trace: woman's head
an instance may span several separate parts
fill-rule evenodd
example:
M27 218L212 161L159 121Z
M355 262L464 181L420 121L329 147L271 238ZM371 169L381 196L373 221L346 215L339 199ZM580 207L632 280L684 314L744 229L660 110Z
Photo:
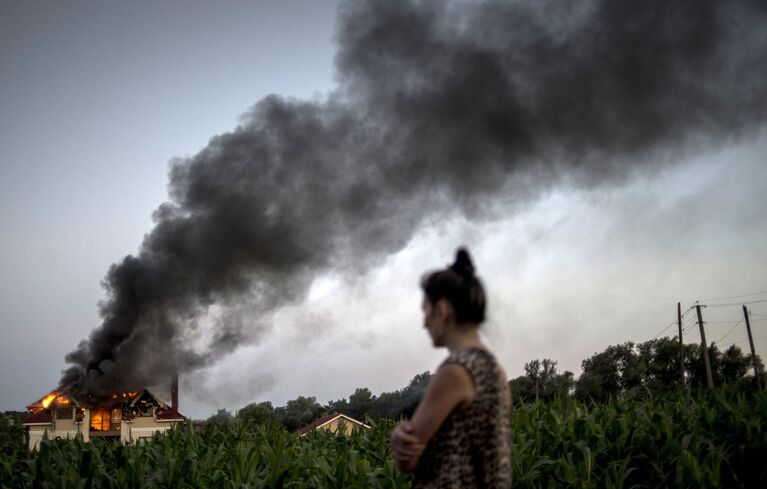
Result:
M461 248L457 251L455 262L447 268L426 274L420 283L425 295L425 300L429 302L431 306L435 306L442 300L451 306L455 324L474 324L478 325L484 321L486 302L484 289L481 282L475 275L474 267L467 249Z

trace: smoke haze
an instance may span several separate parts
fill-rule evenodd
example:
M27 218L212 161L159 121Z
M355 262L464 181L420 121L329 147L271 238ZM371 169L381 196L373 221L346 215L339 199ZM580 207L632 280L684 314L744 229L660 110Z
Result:
M77 396L152 385L176 370L183 372L205 367L268 331L270 314L303 300L314 277L330 268L344 275L363 272L404 247L422 223L456 210L483 219L483 205L498 199L516 204L532 198L559 183L588 187L618 183L641 171L653 171L688 153L743 137L762 127L767 117L767 35L764 31L767 7L763 2L665 1L635 2L625 0L596 2L346 2L339 10L337 69L338 89L320 103L269 96L256 104L234 131L215 137L197 155L171 163L169 201L156 209L154 226L137 253L112 266L103 282L108 295L100 310L104 322L65 359L71 365L60 381ZM200 322L208 319L216 309L214 334L200 346Z

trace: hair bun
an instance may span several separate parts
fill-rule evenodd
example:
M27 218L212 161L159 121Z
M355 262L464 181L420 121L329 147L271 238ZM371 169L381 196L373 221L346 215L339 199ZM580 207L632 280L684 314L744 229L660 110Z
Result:
M463 276L474 276L474 266L469 255L468 251L462 247L457 250L456 257L454 264L450 266L450 269Z

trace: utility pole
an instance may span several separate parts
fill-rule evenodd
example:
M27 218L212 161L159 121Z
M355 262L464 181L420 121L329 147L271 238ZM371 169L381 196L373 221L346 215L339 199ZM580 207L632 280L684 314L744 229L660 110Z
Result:
M750 325L749 314L748 310L744 304L743 307L743 311L747 330L748 338L750 346L755 377L758 389L761 390L761 381L758 369L757 368L757 363Z
M701 346L705 364L707 379L708 387L712 388L714 387L710 361L708 353L708 348L706 340L705 335L700 304L696 304L696 309L697 315L701 338Z
M683 391L686 391L686 384L684 364L684 350L682 333L681 303L678 302L677 307L678 324L679 336L679 357L681 377L681 383Z

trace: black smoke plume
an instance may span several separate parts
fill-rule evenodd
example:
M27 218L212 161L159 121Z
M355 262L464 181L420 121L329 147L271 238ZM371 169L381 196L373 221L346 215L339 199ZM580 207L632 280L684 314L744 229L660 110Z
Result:
M187 371L211 364L244 341L251 341L276 309L302 300L314 276L330 269L346 273L370 267L383 257L402 249L424 221L455 210L483 218L483 204L501 198L511 203L535 197L542 189L559 184L594 186L620 182L638 171L650 171L692 152L755 134L767 120L767 3L762 0L464 1L347 1L339 10L337 67L338 87L324 102L310 102L270 96L257 103L234 131L215 137L198 155L171 163L169 201L156 210L154 226L137 253L112 266L104 281L108 299L101 305L102 324L70 355L61 383L77 396L156 383L174 370ZM191 347L198 323L215 306L218 311L236 310L245 303L252 315L222 314L205 348Z

